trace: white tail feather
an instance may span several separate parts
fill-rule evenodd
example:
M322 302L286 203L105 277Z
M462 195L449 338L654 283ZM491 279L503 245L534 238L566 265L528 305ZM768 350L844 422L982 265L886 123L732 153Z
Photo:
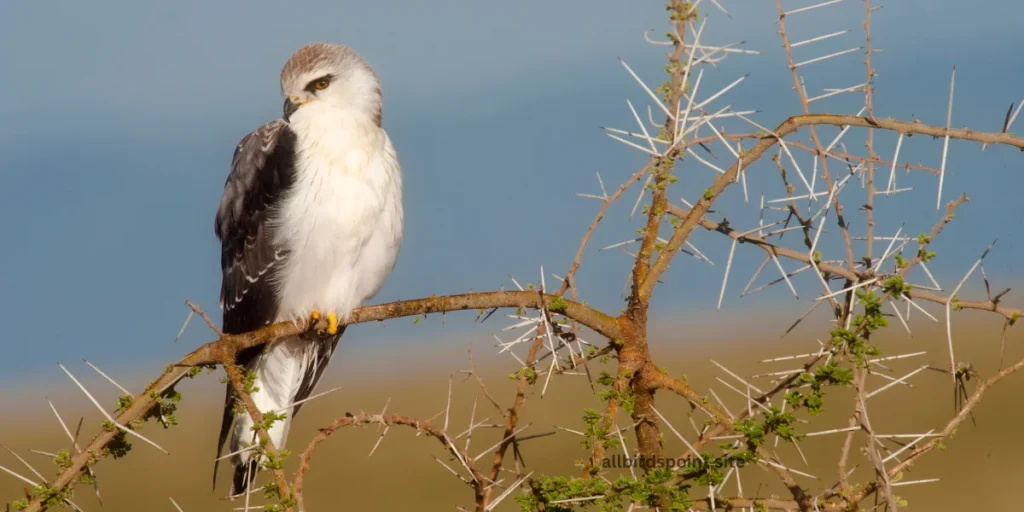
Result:
M274 423L268 431L271 440L276 448L281 449L285 446L294 408L288 406L294 402L304 376L310 371L309 366L315 363L320 344L299 338L288 338L272 345L253 361L252 369L256 371L255 387L259 389L251 395L257 407L261 412L280 411L286 415L284 419ZM241 450L253 441L252 420L247 412L236 414L231 434L230 452ZM233 462L236 467L247 463L251 453L247 451L234 456Z

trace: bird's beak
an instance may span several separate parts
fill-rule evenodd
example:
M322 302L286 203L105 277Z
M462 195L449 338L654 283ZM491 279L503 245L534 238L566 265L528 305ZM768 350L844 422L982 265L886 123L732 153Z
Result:
M283 107L283 116L285 121L289 120L290 116L305 103L301 101L296 101L290 97L285 99Z

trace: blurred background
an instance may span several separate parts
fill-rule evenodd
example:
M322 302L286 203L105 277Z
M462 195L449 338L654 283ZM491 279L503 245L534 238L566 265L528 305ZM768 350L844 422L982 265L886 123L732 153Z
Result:
M82 438L91 438L101 418L55 365L60 360L108 405L119 394L80 362L84 357L136 391L168 364L212 337L202 322L193 321L176 342L190 298L218 320L219 249L211 227L234 146L249 131L280 114L279 68L299 45L320 40L350 44L374 66L384 86L384 123L399 153L405 175L406 236L398 264L375 302L513 286L564 273L599 203L575 193L600 194L596 171L610 190L645 163L645 156L604 136L600 126L637 129L623 98L645 105L647 95L616 60L621 57L652 87L663 80L664 49L644 42L644 31L659 40L668 28L662 2L563 1L473 2L460 0L430 3L242 2L108 3L3 3L0 10L0 194L0 344L0 440L49 475L52 462L25 450L57 451L68 444L44 399L48 396L70 423L85 415ZM1006 0L973 3L905 0L887 3L873 17L876 115L944 125L951 69L957 69L953 125L998 132L1009 105L1024 96L1024 70L1015 63L1024 5ZM722 311L715 308L729 245L721 234L695 233L693 241L715 264L680 255L658 289L652 323L654 359L705 389L715 383L709 357L747 375L762 372L759 358L812 351L831 327L821 310L782 341L778 338L818 294L813 275L794 277L800 300L780 285L739 300L740 291L761 260L760 251L738 249ZM493 348L507 322L497 316L481 325L468 313L418 322L407 319L350 328L319 389L344 388L303 410L289 437L301 446L314 431L346 411L378 411L390 397L389 411L428 418L443 409L449 374L468 369L467 347L501 403L511 401L515 361ZM430 456L445 457L436 442L394 428L372 459L366 457L379 434L369 427L337 434L318 452L308 486L310 504L440 511L468 504L472 494ZM964 192L971 198L935 244L934 275L945 288L952 288L995 236L1000 240L985 261L985 273L997 289L1021 284L1019 253L1024 205L1017 197L1024 182L1019 151L951 142L943 202ZM181 425L165 433L146 427L172 455L164 456L138 443L128 459L98 466L105 510L172 510L171 495L188 511L231 509L239 504L215 501L209 485L223 390L214 375L182 385ZM1024 470L1019 432L1021 377L1010 377L977 409L978 426L965 424L944 454L930 454L912 478L942 477L944 483L897 488L914 510L1003 509L1024 498L1012 477ZM709 94L749 72L750 76L716 104L759 110L753 119L772 128L800 109L780 43L774 2L723 2L731 18L709 6L704 39L710 46L739 42L760 55L735 54L704 74L701 90ZM630 237L641 222L628 216L638 191L631 190L596 231L577 281L583 300L617 313L631 258L620 249L597 251ZM876 406L897 432L922 432L938 426L953 410L947 375L926 371L914 388ZM798 61L863 45L863 3L850 0L787 18L792 41L852 28L845 36L800 49ZM877 235L923 233L936 222L934 175L899 171L897 181L915 191L879 200ZM537 432L580 427L581 408L599 406L583 379L565 376L528 402L526 415ZM984 377L1000 367L999 318L965 311L954 318L959 360L972 361ZM783 195L776 168L767 159L749 170L750 207L735 186L715 206L737 225L757 225L759 198ZM943 326L916 316L912 339L896 323L886 330L887 355L925 349L936 366L946 360ZM864 82L862 52L807 67L806 85L811 95ZM570 462L585 455L570 433L537 439L526 461L540 473L575 474ZM804 446L817 487L831 486L837 440L822 437ZM938 168L942 140L905 139L899 158ZM709 169L686 165L676 193L694 200L714 177ZM845 94L814 104L817 111L857 113L863 95ZM845 198L854 233L863 234L862 191L854 185ZM0 474L0 500L20 498L21 483ZM458 387L464 425L476 389L471 379ZM1022 356L1019 333L1010 330L1003 359L1014 362ZM896 136L879 133L875 148L891 159ZM845 418L825 416L811 429L845 427ZM960 296L985 297L978 273ZM83 486L75 498L87 510L100 509ZM491 431L473 440L480 451L501 437ZM857 153L863 139L851 132L845 145ZM19 468L18 460L0 452L0 465ZM759 491L757 480L743 483L747 496ZM682 403L671 418L686 426ZM789 10L815 2L784 1ZM730 121L729 132L751 130ZM822 248L838 250L836 236ZM925 361L893 366L911 370ZM724 397L735 410L740 397Z

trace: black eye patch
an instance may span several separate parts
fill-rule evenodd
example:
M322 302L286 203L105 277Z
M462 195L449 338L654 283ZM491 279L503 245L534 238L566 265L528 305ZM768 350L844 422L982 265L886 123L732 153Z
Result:
M317 90L321 90L327 87L333 80L335 78L334 75L324 75L308 82L304 89L306 91L314 94Z

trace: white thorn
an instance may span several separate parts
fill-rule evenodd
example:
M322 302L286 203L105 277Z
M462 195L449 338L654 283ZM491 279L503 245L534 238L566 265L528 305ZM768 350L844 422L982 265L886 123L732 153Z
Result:
M864 398L868 399L898 384L904 383L906 380L929 367L927 364L907 374L902 377L891 382L867 394Z
M798 13L804 12L822 7L823 7L841 2L843 0L830 0L825 2L805 7L799 8L783 13L783 16L787 16Z
M864 47L858 47L832 53L827 55L811 59L797 63L792 66L795 69L807 65L838 57L844 55L862 50Z
M835 37L848 33L852 30L849 29L841 31L832 33L820 36L815 37L794 43L789 46L793 48L816 42Z
M671 119L675 119L673 115L657 96L636 74L625 61L620 58L619 60L629 73L642 87L653 100L655 104L659 106L666 114Z
M892 191L895 185L895 171L904 135L903 133L900 133L898 139L892 163L891 171L887 187L887 192Z
M944 142L939 177L936 212L941 209L941 201L945 170L947 158L949 141L950 139L949 132L951 125L951 120L954 94L955 76L956 68L954 67L951 76L948 108L947 113L946 134L944 138Z
M58 365L75 383L110 422L117 428L125 432L125 433L133 435L153 446L162 452L169 455L169 452L168 452L152 441L138 433L118 423L98 402L88 391L62 364L58 363Z

